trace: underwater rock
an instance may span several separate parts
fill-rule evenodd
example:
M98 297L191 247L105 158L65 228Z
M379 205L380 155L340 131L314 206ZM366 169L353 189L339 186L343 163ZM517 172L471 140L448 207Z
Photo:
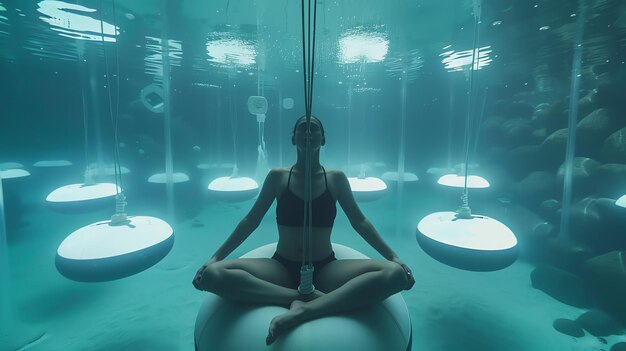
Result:
M579 99L578 104L578 115L581 116L586 116L598 108L596 103L593 98L595 93L595 91L593 90L589 92L586 95Z
M626 342L620 342L616 344L615 344L611 347L609 351L626 351Z
M547 118L545 124L545 128L547 129L547 133L550 134L558 130L563 128L567 128L568 124L567 102L564 100L552 103L548 109Z
M565 270L578 276L582 275L584 272L584 263L595 255L592 249L586 245L572 240L566 241L555 238L551 238L547 240L544 251L544 255L547 262L556 267Z
M559 216L558 212L561 208L561 202L555 199L549 199L544 201L540 205L539 210L539 214L543 217L550 221L555 222L559 220Z
M530 119L532 116L535 109L532 105L526 102L512 102L509 107L509 112L507 115L513 118Z
M533 144L534 144L536 140L537 145L538 144L542 142L547 136L547 130L544 128L539 128L541 129L536 129L531 133L532 141L533 139Z
M622 127L611 110L604 108L600 108L591 113L578 122L576 129L576 153L579 155L595 157L600 154L602 142L619 128Z
M607 311L623 323L626 323L626 303L624 303L626 295L626 251L612 251L605 254L589 259L585 264L585 279L588 283L589 288L596 301Z
M486 214L498 219L508 226L511 231L515 234L519 242L520 252L520 257L532 260L537 259L545 250L547 240L553 235L554 226L543 218L525 206L515 203L509 202L509 198L500 197L497 205Z
M501 127L501 133L504 140L507 145L521 145L529 144L533 141L532 135L534 128L530 120L521 118L513 118L515 119L510 119L504 122Z
M595 202L595 198L587 197L571 205L570 211L570 237L596 248L599 238L603 234L600 230L601 227L602 229L600 215L597 210Z
M572 185L573 193L578 196L588 196L593 190L592 176L594 172L601 164L598 162L592 159L584 157L575 157L572 166ZM559 168L557 172L557 186L562 189L565 173L566 166L564 162Z
M553 328L558 331L564 334L574 337L582 337L586 334L583 329L578 322L573 320L560 318L553 321Z
M558 130L547 136L545 140L541 143L541 147L542 157L545 158L545 162L549 164L554 166L554 169L559 168L558 167L562 162L565 154L568 135L568 128L564 128Z
M521 176L537 170L547 170L547 166L543 161L545 160L541 157L541 147L537 145L524 145L512 149L505 154L501 161L501 163L510 173L514 178L519 180Z
M481 130L482 138L483 142L489 145L498 145L503 141L503 137L501 131L502 124L507 120L503 117L499 116L492 116L485 119L481 124Z
M626 223L625 211L618 206L614 206L615 200L606 198L597 198L587 197L573 204L570 213L570 235L573 239L578 240L594 249L597 254L606 252L617 249L626 249L626 235L622 229Z
M509 109L510 103L507 101L503 100L499 100L494 103L493 108L493 113L496 115L500 116L504 116L509 114Z
M597 337L601 337L613 335L619 335L623 333L623 329L618 321L608 314L600 310L593 309L578 317L576 321L587 331L591 334Z
M568 272L549 265L540 265L531 272L531 282L533 287L542 291L559 301L566 304L577 307L588 307L591 301L586 289L584 282L580 277Z
M612 198L618 198L626 193L626 164L609 163L601 165L597 168L595 170L592 176L595 190L597 195Z
M609 162L622 163L626 163L626 128L622 128L609 136L604 142L603 157Z
M621 82L610 80L605 80L598 84L596 88L596 92L594 95L594 100L599 107L619 108L623 108L625 103L624 100L624 95L623 93L626 88L626 86Z
M545 127L547 121L550 115L550 104L546 103L543 103L536 106L533 113L531 117L532 124L536 127L541 128Z
M555 197L555 185L556 183L554 175L548 172L542 171L536 171L531 173L519 182L512 184L512 192L519 201L526 204L532 208L537 208L544 200Z

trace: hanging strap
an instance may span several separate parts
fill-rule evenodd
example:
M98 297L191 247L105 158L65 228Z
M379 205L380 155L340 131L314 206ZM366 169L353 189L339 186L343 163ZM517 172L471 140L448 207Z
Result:
M468 104L466 116L466 125L464 142L465 146L465 161L463 169L464 183L463 193L461 197L462 203L461 207L457 211L456 218L464 219L468 219L472 218L468 195L468 167L470 151L471 132L473 127L472 122L472 117L475 107L474 100L475 71L478 70L480 62L479 32L479 28L482 6L481 0L474 0L473 2L474 20L474 36L472 57L469 80L469 91Z
M304 89L306 122L305 172L304 209L303 248L301 274L300 284L298 289L301 294L309 294L315 291L313 284L312 245L312 181L311 166L310 123L312 112L314 71L314 61L315 45L317 4L316 0L308 0L308 5L305 10L305 1L301 0L301 6L303 61ZM311 21L311 12L313 12L313 21ZM307 21L305 21L305 11L307 15Z
M113 100L111 92L111 85L107 51L104 36L104 18L103 2L101 0L100 5L101 19L100 17L101 40L104 54L108 99L108 104L109 112L113 128L114 148L114 166L116 189L116 211L112 216L109 225L115 226L122 225L126 225L130 222L127 217L126 210L126 198L123 193L121 167L119 152L118 131L119 99L119 53L117 43L117 38L115 39L116 77L116 102L115 113L113 106ZM112 1L113 11L113 36L117 37L116 14L115 0Z

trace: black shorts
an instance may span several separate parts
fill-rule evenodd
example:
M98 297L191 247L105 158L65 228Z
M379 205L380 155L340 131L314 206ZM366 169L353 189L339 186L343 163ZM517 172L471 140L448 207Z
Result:
M290 282L292 288L297 289L300 283L300 270L302 265L302 261L293 261L287 259L275 252L272 258L282 264L286 269L289 275ZM313 284L317 285L317 275L322 268L327 264L332 261L337 260L333 250L329 256L321 260L312 262L314 269L313 278Z

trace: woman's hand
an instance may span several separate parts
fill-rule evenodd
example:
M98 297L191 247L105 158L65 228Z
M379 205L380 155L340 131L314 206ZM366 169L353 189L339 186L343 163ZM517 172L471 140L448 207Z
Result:
M192 282L192 283L196 289L200 290L204 290L202 286L202 280L204 272L209 265L214 263L218 260L214 258L211 258L204 264L198 269Z
M392 261L400 265L405 271L407 278L407 285L405 289L403 290L410 290L413 286L415 284L415 280L414 278L411 270L403 261L396 257L392 259Z

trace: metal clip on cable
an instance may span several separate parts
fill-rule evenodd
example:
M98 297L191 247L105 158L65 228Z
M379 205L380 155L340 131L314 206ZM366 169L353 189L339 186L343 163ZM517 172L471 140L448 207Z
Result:
M314 267L311 265L305 265L301 266L300 275L300 284L298 288L299 293L305 295L313 293L315 291L315 287L313 284L313 277Z

